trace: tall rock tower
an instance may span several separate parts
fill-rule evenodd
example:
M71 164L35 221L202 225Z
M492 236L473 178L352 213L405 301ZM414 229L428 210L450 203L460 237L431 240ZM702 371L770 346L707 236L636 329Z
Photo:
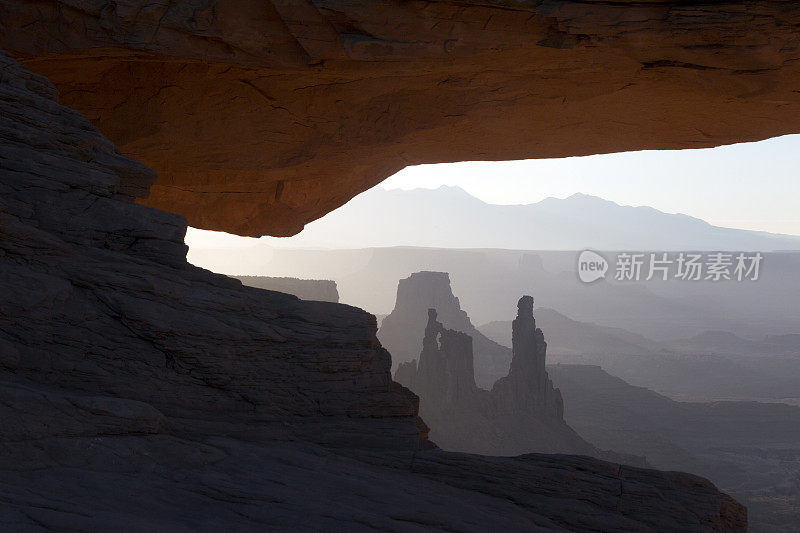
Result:
M474 372L477 385L489 389L498 378L507 374L511 358L511 350L487 338L475 328L466 312L461 309L459 299L452 293L449 274L445 272L422 271L413 274L407 278L399 280L395 308L382 322L378 335L382 345L391 353L394 368L398 368L399 364L411 361L419 356L426 326L426 310L433 308L438 314L436 320L441 323L442 327L464 333L471 337L474 351Z
M465 402L469 403L477 391L474 374L472 343L472 338L465 333L445 328L438 320L437 310L428 308L428 319L423 340L423 348L419 356L419 362L413 361L400 364L394 379L415 391L431 405L457 405Z
M571 453L600 456L601 452L583 439L563 421L563 402L559 390L554 388L545 368L546 344L541 330L537 328L533 313L533 297L524 296L519 300L517 317L513 322L513 360L508 374L497 381L490 392L476 385L473 363L473 339L466 333L446 328L439 320L436 309L428 309L419 359L400 363L394 378L420 396L420 415L431 428L430 438L445 449L496 455L515 455L525 453Z
M555 389L548 375L545 367L547 346L541 329L537 328L533 312L533 297L525 295L518 302L518 313L512 324L512 351L513 355L509 375L496 381L492 390L499 412L533 411L560 419L563 418L563 401L559 390Z

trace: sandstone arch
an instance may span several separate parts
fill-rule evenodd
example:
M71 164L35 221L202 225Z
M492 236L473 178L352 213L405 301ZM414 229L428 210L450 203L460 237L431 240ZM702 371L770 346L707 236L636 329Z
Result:
M50 78L61 92L61 102L82 112L128 155L149 165L160 175L145 203L186 216L191 225L246 235L290 235L406 165L461 160L555 157L627 150L705 147L796 132L800 123L799 6L787 1L718 2L518 0L407 1L273 0L143 2L135 0L107 4L76 0L35 2L9 1L0 6L0 44L33 70Z

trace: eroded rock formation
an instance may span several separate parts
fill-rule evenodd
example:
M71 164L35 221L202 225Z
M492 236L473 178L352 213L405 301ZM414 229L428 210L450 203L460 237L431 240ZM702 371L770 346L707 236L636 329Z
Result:
M329 280L297 279L299 278L285 277L249 276L232 276L236 279L239 279L244 285L291 294L292 294L303 300L324 301L338 303L339 299L339 295L335 281Z
M512 324L512 346L513 354L509 374L497 381L492 389L498 411L505 416L516 416L520 412L532 411L563 420L563 401L560 391L554 388L546 369L546 351L547 347L542 330L537 328L533 312L534 299L530 296L523 296L518 303L518 313Z
M394 378L420 396L420 415L431 425L431 438L445 449L491 455L515 455L534 452L582 454L644 464L642 457L614 455L599 450L587 442L565 423L563 416L563 401L559 390L554 388L545 368L546 346L541 329L537 328L532 312L533 298L524 295L518 302L518 317L514 320L513 357L508 375L498 380L490 391L476 387L473 368L472 338L465 333L445 328L437 319L436 309L429 309L422 350L418 360L400 363Z
M453 295L448 272L416 272L398 282L397 295L394 309L381 323L378 335L381 343L391 352L395 370L398 364L416 359L419 355L426 326L425 314L427 309L436 309L438 318L447 328L467 334L471 337L474 351L474 368L476 384L489 390L498 378L507 374L511 359L511 350L487 338L475 328L466 312L461 309L459 299Z
M747 510L704 480L690 475L630 468L585 458L551 457L487 458L426 449L425 428L417 417L417 398L389 378L389 354L377 343L375 317L357 309L243 286L238 282L186 264L183 217L133 203L156 177L148 168L123 156L85 118L57 103L55 87L0 53L0 480L0 530L352 530L360 528L407 530L409 525L466 530L567 530L630 529L745 531Z
M445 328L437 319L436 309L429 309L423 342L423 348L419 356L419 364L416 359L399 365L395 376L398 381L420 391L425 391L425 403L432 406L440 406L469 404L478 393L478 388L475 383L473 361L472 338L465 333Z
M796 133L800 122L800 42L797 38L800 8L796 2L773 0L743 2L524 0L425 1L257 0L214 1L204 0L99 2L6 0L0 4L0 45L57 85L66 104L81 111L127 154L154 168L160 175L147 204L185 215L193 226L250 235L289 235L407 165L461 160L554 157L639 149L698 148Z

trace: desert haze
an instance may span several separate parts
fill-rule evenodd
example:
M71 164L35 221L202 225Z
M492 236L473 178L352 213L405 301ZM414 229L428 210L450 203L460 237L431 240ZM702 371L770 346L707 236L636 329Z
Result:
M243 0L97 1L3 0L0 4L0 531L533 532L798 533L800 521L800 184L796 173L800 136L800 3L772 0L742 2L527 0Z
M240 277L245 283L267 287L291 273L319 286L310 299L324 299L327 284L335 282L341 301L367 309L378 317L380 343L391 352L394 379L420 396L420 413L430 428L430 438L445 450L493 455L515 455L526 452L573 453L630 465L699 473L748 506L751 531L792 531L800 513L800 312L795 299L800 292L800 237L717 227L693 217L663 213L648 207L630 207L583 194L526 205L488 205L457 187L433 189L371 189L286 242L273 239L252 240L192 231L189 259L218 270L250 268L261 276ZM756 250L764 263L756 281L660 279L620 280L612 273L592 283L582 283L576 271L579 252L587 247L611 258L625 251L671 251ZM535 295L536 304L530 317L525 296L516 319L513 303L525 294ZM247 259L230 263L230 250L245 252Z
M625 206L593 196L577 193L564 199L550 198L529 205L495 205L479 200L458 187L442 186L436 189L388 190L376 187L356 197L345 206L308 225L302 233L291 239L262 239L270 245L312 248L351 248L405 246L444 248L502 248L528 250L580 250L588 248L606 250L722 250L755 251L800 250L800 236L718 227L688 215L664 213L647 206ZM204 236L198 232L194 238L201 244Z

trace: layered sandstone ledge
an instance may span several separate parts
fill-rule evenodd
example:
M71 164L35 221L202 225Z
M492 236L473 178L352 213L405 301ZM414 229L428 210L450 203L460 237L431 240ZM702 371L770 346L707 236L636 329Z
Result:
M377 342L375 317L359 309L325 302L308 302L286 294L245 287L238 281L188 265L183 239L187 224L183 217L132 202L131 194L143 195L155 176L149 168L121 155L83 116L58 104L53 86L1 54L0 59L0 172L0 310L0 366L16 380L66 388L90 395L112 395L149 403L166 416L207 421L245 422L249 420L272 421L342 417L353 419L392 418L396 433L376 428L375 439L419 441L416 396L390 380L390 355Z
M718 2L519 0L430 1L360 0L127 1L114 3L10 0L0 4L0 44L33 70L49 77L61 92L63 103L82 112L128 155L149 165L159 176L147 204L186 216L192 226L249 235L289 235L407 165L463 160L556 157L639 149L699 148L797 132L800 121L800 5L789 1Z
M592 530L745 531L747 510L707 481L690 475L629 468L588 458L535 455L497 459L431 450L417 412L417 398L389 377L390 357L375 339L375 318L359 309L332 303L303 301L286 294L256 289L186 264L183 237L187 222L180 216L133 203L156 177L148 168L125 157L81 115L57 103L55 87L0 53L0 480L0 530L242 530L407 530L417 527L470 531Z

